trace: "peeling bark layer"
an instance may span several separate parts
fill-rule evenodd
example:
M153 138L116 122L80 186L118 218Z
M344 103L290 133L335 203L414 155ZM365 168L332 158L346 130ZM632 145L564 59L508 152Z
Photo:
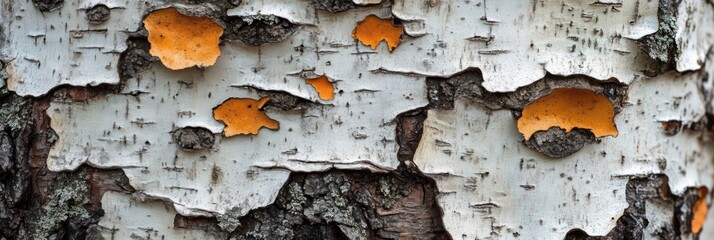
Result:
M605 240L614 239L689 239L696 238L692 235L691 224L692 208L698 196L694 188L688 189L681 195L677 196L670 191L666 175L635 176L629 180L626 189L626 198L629 206L618 220L616 226L606 236L591 236L579 229L572 229L564 239L570 240L599 239Z
M109 191L132 192L132 188L121 170L101 170L88 167L83 167L74 172L50 172L46 166L46 159L50 145L56 140L56 136L49 127L49 120L44 112L48 106L49 99L30 100L22 98L14 94L10 94L0 97L0 117L2 121L0 136L0 184L2 195L0 202L0 239L89 239L100 234L93 229L104 214L100 201L103 193Z
M222 1L76 0L53 1L5 0L0 6L0 239L467 239L714 239L714 214L706 214L714 187L713 138L714 107L714 4L708 1L493 1L265 0ZM595 98L608 111L583 110L590 98L578 93L546 104L533 117L527 108L553 94L568 90ZM197 26L178 25L162 20L145 27L144 20L168 8ZM213 28L210 59L192 59L208 42L197 38L207 25ZM553 121L519 133L519 119L543 124L546 115ZM608 132L584 123L594 119L607 119ZM167 59L188 64L172 66ZM187 46L176 49L178 39Z
M668 73L643 81L633 82L621 96L615 121L620 134L616 137L601 138L569 156L557 159L548 158L528 149L517 140L523 136L513 128L519 112L487 107L494 101L484 101L482 97L461 97L454 100L453 109L430 109L424 124L424 131L413 161L425 173L436 180L440 190L439 201L444 211L444 225L452 235L481 238L495 235L504 238L535 234L546 239L563 238L571 229L578 228L593 236L605 236L614 226L627 205L625 188L628 177L661 172L669 177L669 185L675 195L682 196L689 188L712 187L712 165L711 130L702 126L702 122L709 122L707 106L711 100L711 66L704 70L684 74ZM693 127L674 135L662 124L673 119ZM558 80L559 84L580 82L576 77ZM556 141L543 141L552 143L554 148L567 146ZM551 211L568 213L554 219ZM534 218L539 224L531 224Z

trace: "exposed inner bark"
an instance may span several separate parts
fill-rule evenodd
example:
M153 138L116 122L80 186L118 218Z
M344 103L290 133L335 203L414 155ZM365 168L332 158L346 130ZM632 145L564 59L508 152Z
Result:
M429 96L429 107L435 109L453 109L453 102L456 98L463 97L476 100L491 109L503 109L520 110L533 101L543 96L550 94L554 89L561 88L578 88L591 90L598 94L606 96L613 104L617 108L621 108L626 98L627 86L619 83L614 79L606 81L600 81L584 75L577 75L565 77L553 75L547 75L542 79L534 83L517 89L516 91L503 93L499 92L489 92L482 87L483 79L481 72L477 69L472 69L447 78L431 77L427 78L427 84Z
M512 109L516 117L520 117L520 112L526 105L543 96L550 94L554 89L563 88L577 88L588 89L605 96L612 102L617 113L625 102L627 87L614 81L603 82L584 76L563 77L550 75L530 85L520 88L513 92L505 93L494 93L486 91L482 86L483 80L480 70L470 70L453 76L449 78L427 78L427 83L430 109L444 109L449 110L454 108L454 100L461 97L473 99L491 109ZM537 131L531 139L523 142L529 147L550 157L560 158L573 154L587 144L596 142L593 133L585 129L578 129L566 132L557 127L544 131Z
M406 239L449 239L441 223L440 210L435 201L436 188L433 182L426 178L400 172L385 174L369 174L353 171L332 171L325 173L294 173L281 191L275 203L267 207L255 210L240 219L240 227L231 235L237 239Z
M140 72L149 68L152 62L158 61L159 59L149 54L150 45L146 37L134 37L127 40L127 48L120 57L118 67L119 75L122 80L133 78Z
M288 38L299 29L298 25L294 24L283 18L271 15L256 15L258 16L242 17L226 17L225 19L227 26L222 38L227 41L240 41L249 45L258 46L268 43L280 42Z
M613 230L605 236L590 236L582 230L575 229L568 233L565 239L570 240L590 240L595 239L602 240L655 238L662 239L679 239L692 233L690 223L693 214L692 207L698 198L697 189L693 188L688 189L681 197L670 193L667 176L662 174L654 174L646 176L636 176L631 178L627 185L626 199L630 205L625 211L623 216L618 219L617 224ZM651 233L644 232L645 228L651 223L646 214L647 205L654 201L670 206L674 209L673 216L667 216L670 220Z
M356 6L352 0L314 0L314 2L318 4L318 8L320 9L324 9L330 12L339 12L346 11L350 9L355 8Z
M64 0L32 0L34 5L41 11L44 12L49 12L58 9L62 7L64 3Z
M600 81L584 76L563 77L548 75L542 80L509 93L491 93L482 88L483 78L479 70L471 70L446 78L428 77L429 106L402 113L395 119L401 165L399 170L386 174L335 170L324 173L293 173L273 204L250 212L246 217L233 216L234 210L217 218L175 216L174 227L214 231L240 239L386 239L451 239L444 229L436 199L437 188L434 182L409 168L420 140L428 109L454 109L454 99L461 97L473 98L491 109L511 109L516 117L525 105L557 88L585 88L607 96L618 109L625 103L627 87L614 81ZM45 166L49 148L56 138L49 126L49 120L45 112L52 98L87 101L119 90L114 87L62 87L46 98L22 98L0 87L0 239L99 239L97 222L103 214L100 201L105 191L135 192L122 170L102 170L85 165L72 172L49 172ZM690 189L680 197L670 193L665 175L634 176L627 185L627 200L630 205L611 232L605 237L591 237L575 228L565 239L642 239L649 222L645 213L647 201L662 201L675 209L670 222L654 233L662 239L675 239L691 233L692 206L697 199L696 189ZM255 46L284 41L301 27L283 18L270 16L234 17L219 16L227 26L224 41L239 41ZM596 141L591 132L579 129L567 133L557 127L537 133L525 144L548 156L563 157L576 152L586 144ZM668 0L660 0L660 19L660 31L641 41L642 49L652 58L671 68L675 51L672 21L676 5ZM149 45L145 38L138 35L128 40L128 48L120 57L118 75L124 80L134 77L157 60L148 53ZM215 136L204 128L181 128L172 133L175 141L185 150L209 149L215 142ZM284 92L257 90L259 95L273 98L266 106L285 111L306 109L319 105ZM314 0L318 8L333 12L344 11L355 7L354 2L347 0L334 1ZM108 20L111 12L106 5L98 5L86 11L87 19L94 24ZM32 0L36 7L44 12L56 10L64 4L62 0ZM666 134L675 135L682 129L681 122L669 120L664 128ZM238 5L240 1L186 1L191 4L214 2L224 10L228 7ZM705 121L694 127L712 126ZM7 75L1 73L3 86Z
M268 96L270 99L264 106L265 109L273 109L285 111L301 111L305 110L309 108L320 106L320 104L292 95L286 92L280 91L267 91L255 89L259 96L263 97Z
M47 170L46 165L49 148L57 138L49 127L49 119L45 113L51 97L39 99L22 98L12 94L0 97L0 146L0 217L0 239L83 239L95 237L99 232L92 230L103 214L100 203L102 192L109 191L133 192L133 188L128 184L128 179L121 170L102 170L84 166L72 172L52 172Z
M427 109L423 108L401 113L397 118L397 142L399 145L398 158L401 162L412 161L416 150L420 142L423 131L423 123L427 116Z
M87 18L90 23L97 24L104 22L109 19L111 14L111 10L106 5L102 4L98 4L85 11L86 15Z
M181 149L189 151L194 150L200 150L209 148L213 146L215 142L215 137L213 133L209 130L205 128L195 127L186 127L184 128L180 128L173 131L172 136L174 141Z
M573 129L572 131L568 132L561 128L557 127L552 127L545 131L537 131L529 140L523 141L527 146L540 152L547 156L557 158L568 156L578 151L586 144L594 143L597 140L591 131L582 129Z
M660 66L656 67L655 71L647 73L648 75L652 76L675 68L675 57L677 49L675 37L676 37L676 13L678 8L679 2L670 0L660 0L658 9L659 25L658 31L639 40L640 49L648 55L652 59L658 62Z
M252 211L245 217L232 216L230 211L218 218L176 216L174 223L177 228L198 229L213 232L215 236L224 236L229 232L237 239L362 239L365 235L372 239L450 239L441 222L441 214L435 198L437 190L433 181L417 173L402 168L394 173L382 174L354 171L332 171L325 173L294 173L283 188L274 204ZM0 133L0 180L3 197L0 203L0 237L11 239L30 239L37 238L60 239L102 239L97 224L103 213L100 201L105 191L135 192L122 170L101 170L85 165L72 172L51 172L46 169L46 160L49 148L56 138L49 126L49 119L45 112L51 99L61 99L75 101L87 101L116 90L116 88L96 87L63 87L40 99L24 98L11 94L0 97L2 126ZM400 146L400 160L409 161L421 135L421 124L426 115L422 108L401 115L398 130ZM182 142L187 149L200 149L209 145L210 140L205 129L183 128L174 131L175 141ZM32 234L23 235L24 231Z

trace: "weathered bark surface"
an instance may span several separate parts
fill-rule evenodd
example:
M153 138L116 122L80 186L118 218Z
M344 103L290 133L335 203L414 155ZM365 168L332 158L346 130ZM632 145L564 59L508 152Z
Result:
M330 172L322 174L294 174L282 190L274 204L252 212L241 220L241 226L231 235L237 239L374 239L444 239L448 238L441 225L439 209L435 201L436 190L433 181L401 171L394 174L369 174L358 172Z
M186 217L176 214L173 227L183 229L197 229L215 237L232 237L238 239L341 239L369 238L398 239L402 238L419 239L449 239L440 221L440 210L435 200L436 187L432 181L415 172L409 172L406 167L394 173L382 174L354 171L333 171L325 173L297 173L292 175L281 191L275 203L267 207L255 210L246 216L227 216L216 218ZM56 137L49 127L45 112L49 98L67 95L77 99L85 99L99 92L89 89L71 88L58 90L48 97L40 99L27 99L8 93L1 97L3 123L1 136L2 184L3 196L0 207L0 238L9 239L101 239L100 227L96 225L104 213L101 203L102 195L107 191L130 193L134 192L122 170L102 170L86 166L72 172L48 172L45 161L50 146ZM419 122L406 120L407 124L400 124L400 128L408 128L413 130L401 130L401 136L408 139L418 138ZM193 138L193 133L183 133L177 138ZM416 148L413 141L402 149ZM186 148L195 149L197 145L191 145ZM147 232L146 238L151 238L152 234Z
M2 164L0 175L2 199L0 203L0 237L6 239L83 239L100 234L92 230L104 212L101 207L100 201L103 193L107 191L132 192L133 188L129 185L128 180L121 170L101 170L86 166L74 172L50 172L45 165L49 148L56 138L49 126L49 120L45 112L49 103L49 98L39 99L23 98L11 93L5 92L0 98L2 123L0 160Z
M436 188L433 182L417 173L408 171L406 167L394 173L380 174L355 171L333 171L325 173L294 173L285 185L274 204L251 212L246 216L227 216L216 218L186 217L176 214L173 227L181 229L196 229L215 237L230 237L241 239L349 239L365 237L391 239L409 238L416 239L449 239L441 224L439 208L435 201ZM96 224L104 214L101 203L102 195L107 191L130 193L135 192L122 170L100 170L86 165L72 172L49 172L46 165L49 148L56 138L49 125L49 120L45 112L51 99L66 98L76 101L84 101L111 91L111 88L81 88L71 87L58 89L46 97L37 99L19 97L3 88L4 93L0 98L2 106L0 114L3 130L0 134L0 158L2 165L2 197L0 212L0 236L4 239L102 239L101 227ZM399 128L406 160L417 146L421 128L419 113L413 113L401 118ZM174 134L181 146L191 150L199 149L207 144L202 130L179 129ZM147 232L146 238L152 238L152 233Z
M707 1L598 1L594 3L534 1L427 1L422 4L408 1L308 0L283 1L261 0L228 1L6 0L0 6L0 239L561 239L707 239L714 236L714 218L705 222L702 232L693 232L696 202L711 203L714 184L713 108L714 91L714 3ZM208 17L223 27L222 55L214 67L168 70L151 51L147 30L141 21L154 10L171 7L188 16ZM605 98L613 107L619 136L596 136L591 129L551 127L537 131L529 140L516 130L516 123L526 107L559 89L585 89ZM262 111L280 120L280 129L247 136L223 136L224 125L212 118L211 112L228 99L270 97ZM371 49L349 35L356 24L371 13L404 30L394 51L382 45ZM325 75L334 87L335 100L324 100L303 80Z
M590 236L578 229L569 232L566 239L658 239L679 239L687 235L691 234L691 225L690 221L692 213L692 206L698 197L695 189L690 189L682 196L673 195L670 191L668 186L667 177L663 175L651 175L644 177L635 177L630 180L627 185L627 199L629 206L625 211L624 215L619 219L616 227L609 233L605 236ZM653 217L651 212L648 217L648 208L669 209L669 212L660 212L657 214L663 214L664 221L660 221L659 217Z

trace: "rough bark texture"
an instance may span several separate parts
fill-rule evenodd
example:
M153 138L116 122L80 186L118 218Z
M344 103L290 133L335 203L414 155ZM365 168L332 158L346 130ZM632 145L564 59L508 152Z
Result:
M698 196L695 188L687 190L683 196L676 196L671 193L668 186L667 177L663 175L651 175L647 176L632 177L627 184L627 200L630 206L625 211L624 215L618 220L617 225L612 231L605 236L589 236L580 230L574 229L565 238L569 240L600 239L606 240L617 239L682 239L682 237L691 233L691 223L692 207ZM673 216L663 216L669 218L669 221L655 223L648 219L646 212L647 205L653 202L674 208ZM655 224L662 224L655 227L653 232L646 232L647 226Z
M710 151L714 122L711 35L708 29L714 27L714 3L685 1L634 2L600 1L579 6L575 0L557 5L537 0L525 5L479 1L457 6L458 1L427 1L418 7L407 1L314 0L279 3L272 1L159 1L126 7L111 0L88 6L84 1L7 0L1 12L34 11L74 24L54 23L46 33L16 31L35 40L34 46L14 42L11 15L2 15L0 71L0 239L193 239L482 239L540 239L544 236L561 236L567 239L699 239L701 233L692 232L695 202L712 199L712 191L701 199L698 190L712 182ZM511 128L480 137L492 126L520 118L525 107L559 88L585 89L607 98L617 114L631 116L618 122L623 128L643 119L655 121L658 128L624 130L623 142L640 131L662 134L657 146L652 139L636 139L617 149L601 149L609 139L596 137L589 128L568 130L555 126L535 132L528 141ZM165 70L151 48L139 14L125 21L122 11L146 14L163 7L175 7L184 15L209 17L223 27L224 65L176 72ZM224 137L215 122L179 122L199 114L191 108L220 98L244 96L272 99L260 110L288 120L278 132L232 138ZM531 198L509 199L516 190L527 195L548 188L554 203L564 207L623 196L625 208L606 209L623 213L611 218L607 234L591 234L576 226L584 217L558 208L544 217L559 222L552 227L544 222L543 212L510 214L507 204L528 205ZM362 46L359 39L331 37L345 26L352 27L369 13L384 16L387 23L403 28L402 43L394 52ZM302 80L328 74L340 102L315 98ZM91 53L109 62L99 70L110 78L89 81L81 73L92 60L75 60ZM532 27L547 43L536 37L508 46L501 39L518 25ZM64 64L73 56L44 56L38 48L52 46L53 36L77 58L67 66L46 66L46 62ZM622 183L623 192L597 194L593 174L608 174L607 183ZM582 160L599 161L602 169L639 169L636 173L584 171ZM561 182L578 186L566 189L521 179L557 176ZM569 23L555 23L528 15L509 23L505 8L519 14L568 19ZM305 144L300 138L320 135L322 145L276 150L280 147ZM609 17L620 12L630 13L628 22L609 29ZM98 33L113 46L95 46L84 41ZM92 122L114 114L124 116L109 127ZM246 146L257 153L232 156L226 151ZM472 139L485 146L494 141L499 147L474 152ZM5 52L26 50L41 57L19 57ZM66 29L71 40L55 27L73 28L87 21L87 29ZM650 111L648 98L667 102ZM495 189L492 197L479 194L505 184L513 189ZM338 146L354 151L351 157L338 150L321 151ZM106 25L113 26L129 22L131 28L101 29ZM156 114L175 105L186 111ZM553 163L574 167L556 173ZM466 27L482 23L475 36ZM150 226L134 228L133 217ZM612 155L622 149L633 149L630 155ZM235 186L249 188L255 192L230 191ZM70 15L50 15L71 7ZM483 10L483 16L472 20L474 10ZM515 221L530 221L531 226L513 225ZM675 157L657 152L682 151ZM457 229L465 225L485 232ZM713 221L705 222L704 231L714 227ZM607 218L601 222L586 224L605 227ZM226 83L238 74L238 83ZM170 151L150 152L163 146ZM199 199L213 197L209 205ZM160 170L146 162L160 163ZM15 45L27 48L9 51Z
M434 197L436 190L433 182L417 175L400 171L393 174L367 174L359 172L331 172L320 174L294 174L286 184L273 205L254 211L240 220L241 224L231 235L237 239L403 239L447 239L448 237L440 223L440 213Z
M101 170L86 166L72 172L51 172L46 169L46 160L49 148L57 138L49 127L49 120L45 113L49 103L49 98L33 99L19 97L12 93L0 97L1 112L0 153L2 165L0 176L2 199L0 203L0 238L9 239L87 239L97 235L93 230L103 213L100 202L103 193L107 191L132 192L133 188L129 185L128 180L121 170Z
M283 188L274 204L254 211L244 217L227 215L219 218L184 217L177 215L174 223L176 228L198 229L210 232L216 236L224 236L239 239L359 239L365 237L372 239L449 239L440 222L440 210L435 200L436 187L433 182L417 172L409 172L406 167L394 173L382 174L354 171L332 171L325 173L294 173ZM49 127L48 119L45 113L48 101L53 98L67 98L74 101L85 101L107 91L73 87L59 89L49 96L38 99L21 98L9 92L0 97L2 125L3 130L0 134L0 176L3 197L0 203L0 237L7 239L93 239L102 238L96 225L103 213L100 200L104 192L111 191L130 193L134 190L121 170L100 170L86 165L72 172L55 173L47 170L45 161L49 147L56 137ZM203 128L183 128L175 131L174 136L179 145L190 150L196 150L212 144L213 135L206 135ZM420 131L419 118L410 113L401 118L400 130L405 149L416 148Z
M378 239L450 239L440 222L440 210L435 199L436 187L433 182L417 172L408 170L413 153L420 139L424 110L420 109L400 115L397 128L400 146L399 155L405 165L394 173L382 174L354 171L333 171L325 173L294 173L284 186L274 204L252 211L247 216L231 218L230 215L218 218L183 217L177 214L174 223L175 228L198 229L220 236L242 239ZM59 173L48 171L44 160L55 136L49 127L45 111L50 98L68 98L74 101L86 101L109 90L70 87L59 89L49 96L37 99L19 97L6 91L1 98L3 130L0 134L0 156L3 199L0 206L0 234L7 239L100 239L96 224L103 213L100 202L102 194L106 191L116 191L130 193L134 191L121 170L101 170L85 166L73 172ZM683 234L690 232L691 208L697 197L695 188L683 197L672 195L668 189L666 175L632 177L627 186L627 200L630 206L619 220L617 226L605 237L591 237L578 229L573 229L565 239L642 239L648 223L645 213L645 201L657 199L674 206L676 210L667 224L656 233L662 239L677 239ZM201 128L185 128L174 131L175 139L181 146L192 150L211 145L213 135L207 137ZM463 86L468 84L450 82L438 90L434 89L430 108L440 109L452 107L454 95L465 95ZM508 103L508 100L494 100L490 103ZM667 130L669 134L677 134L672 130Z
M358 239L366 237L370 239L450 239L440 222L440 210L435 200L436 187L433 182L415 171L410 172L406 166L393 173L383 174L355 171L332 171L325 173L294 173L284 187L274 204L253 211L246 216L225 216L217 218L185 217L177 214L174 223L175 228L198 229L219 236L241 239ZM52 172L47 170L45 160L50 146L56 139L45 112L50 99L64 99L74 101L87 101L114 90L110 88L86 88L70 87L57 89L46 97L36 99L19 97L3 88L4 93L0 98L2 126L0 134L0 174L2 198L0 202L0 236L4 239L102 239L97 223L103 214L101 199L104 192L111 191L130 193L134 192L122 170L100 170L86 165L72 172ZM423 117L416 111L400 116L400 156L407 161L418 143ZM174 141L184 149L197 150L213 145L214 137L201 128L180 128L173 133Z

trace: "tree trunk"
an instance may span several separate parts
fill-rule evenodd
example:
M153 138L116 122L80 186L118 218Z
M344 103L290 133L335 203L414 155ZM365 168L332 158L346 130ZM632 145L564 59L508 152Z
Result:
M618 1L542 1L267 0L3 0L0 9L0 239L712 239L714 235L714 216L707 215L714 185L713 113L714 85L714 2L702 0Z

